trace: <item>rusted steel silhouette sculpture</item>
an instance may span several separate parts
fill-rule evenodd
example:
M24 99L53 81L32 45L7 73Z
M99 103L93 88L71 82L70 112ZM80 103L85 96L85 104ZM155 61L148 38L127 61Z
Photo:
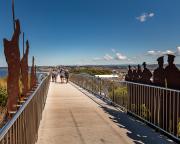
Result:
M173 97L169 96L171 95L170 92L167 92L167 97L164 99L169 103L166 105L167 109L167 114L166 112L165 117L167 117L167 126L171 132L173 122L175 126L174 130L176 134L178 131L177 127L178 125L178 120L176 118L180 116L180 111L179 114L176 107L174 110L173 109L174 105L179 107L180 109L180 106L178 106L178 92L175 92L173 95ZM180 75L180 71L179 70L174 63L175 55L171 54L168 54L168 65L165 69L165 76L167 83L167 88L180 90L179 88L180 84L180 78L179 80ZM174 118L175 117L175 120Z
M144 71L143 69L142 75L141 82L145 84L151 84L151 80L150 80L152 76L152 74L148 68L146 66L146 62L142 62L144 63L142 64L144 68Z
M15 23L15 30L11 40L9 41L6 39L2 40L4 41L4 51L6 59L8 66L8 73L7 86L8 98L7 107L8 111L15 111L16 109L15 105L16 105L18 98L20 95L19 89L19 85L20 67L20 59L19 42L19 37L21 32L20 29L20 24L19 20L16 20Z
M154 70L153 77L153 81L154 85L158 86L165 87L165 69L163 68L164 60L164 56L163 56L161 57L160 57L157 59L159 67L158 68Z
M132 81L134 82L138 82L138 76L137 69L138 68L134 67L133 72L133 77Z
M22 82L23 86L22 91L22 97L25 97L28 91L28 70L29 72L28 67L28 61L29 47L29 43L27 39L26 44L26 52L24 53L23 51L23 56L21 60L21 70Z
M137 72L138 76L138 82L140 82L142 76L142 72L141 67L138 63L138 68Z
M164 56L160 56L162 57L157 58L158 66L159 67L155 69L153 73L153 84L156 86L165 87L165 69L163 68L164 62ZM163 126L163 119L165 119L163 112L163 106L166 106L166 102L165 99L166 99L163 94L163 90L159 89L161 90L159 90L161 94L159 97L155 97L155 103L154 103L157 108L159 105L159 116L160 120L159 123L162 128ZM158 111L156 109L155 115L158 115ZM158 121L157 117L156 116L156 121Z
M174 63L175 55L169 54L168 55L168 65L165 69L165 75L167 82L167 88L175 89L179 89L180 91L180 87L179 84L180 86L180 82L179 78L180 76L180 72L179 70Z
M33 55L32 61L31 74L31 81L30 86L32 90L36 84L36 71L35 73L36 70L34 62L35 60Z
M126 81L132 81L133 77L133 72L130 65L128 67L128 72L125 78Z

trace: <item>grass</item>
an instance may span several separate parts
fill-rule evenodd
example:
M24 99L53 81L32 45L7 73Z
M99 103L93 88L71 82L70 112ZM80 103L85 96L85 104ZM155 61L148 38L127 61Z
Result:
M7 77L2 77L4 78L0 78L0 105L1 107L5 107L7 102L7 94L8 96L7 91ZM20 94L22 94L22 88L23 86L21 80L19 80L19 84ZM28 82L29 80L28 85L28 90L30 87L30 74L28 78L29 79Z
M0 105L1 107L5 107L7 102L7 77L3 78L0 78Z
M0 128L3 124L3 121L6 113L7 111L7 106L6 108L8 96L7 91L7 77L3 77L5 78L0 78ZM22 88L23 86L21 80L19 80L19 84L20 94L22 94ZM28 86L30 89L30 74L28 79L29 83L28 81Z
M102 69L98 68L100 69L96 68L89 68L91 67L86 68L82 67L83 68L77 68L79 69L75 68L70 71L70 73L78 74L82 73L86 73L90 75L94 75L92 76L97 75L112 74L112 71L108 69L104 69L100 68Z
M6 88L7 90L7 77L3 77L5 78L0 78L0 87Z

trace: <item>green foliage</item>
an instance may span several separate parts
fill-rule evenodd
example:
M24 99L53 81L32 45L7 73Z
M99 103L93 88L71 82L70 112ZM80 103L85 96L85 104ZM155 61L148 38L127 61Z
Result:
M3 77L5 78L0 78L0 87L7 88L7 77Z
M127 94L127 87L117 87L114 91L114 93L115 95L120 96L126 94Z
M123 86L123 87L114 86L112 84L109 88L109 94L111 98L113 95L113 86L114 88L114 96L117 97L122 97L120 98L126 97L127 91L127 87Z
M0 107L5 107L6 105L8 96L7 91L7 77L3 77L5 78L0 78ZM22 92L22 88L23 86L21 80L19 80L19 81L20 95ZM30 77L29 75L28 87L30 88Z
M3 77L5 78L0 78L0 105L1 107L5 107L6 106L7 98L7 77Z
M144 105L146 104L142 104L141 106L140 104L140 110L142 113L142 117L146 119L148 119L151 115L149 109Z
M75 68L70 71L70 72L75 74L86 73L92 75L101 75L108 74L112 74L111 70L95 68L87 68L81 67L83 68Z
M139 110L140 112L141 117L148 120L151 116L150 110L147 108L145 104L135 105L136 104L131 104L131 111L135 112L133 113L138 113Z

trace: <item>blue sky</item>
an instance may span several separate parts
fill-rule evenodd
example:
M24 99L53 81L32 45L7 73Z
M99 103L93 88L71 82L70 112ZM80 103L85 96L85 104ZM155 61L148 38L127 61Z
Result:
M179 13L180 7L180 0L95 0L15 0L15 5L16 17L20 19L21 23L22 32L25 31L25 38L30 40L30 60L33 54L36 58L36 63L39 65L51 65L66 64L70 65L75 64L117 64L138 63L142 63L142 61L147 61L147 63L156 63L156 58L160 55L173 52L177 55L180 55L180 48L176 48L180 45L180 17ZM6 66L6 64L3 52L3 37L10 38L13 30L12 27L11 0L0 0L0 58L0 66ZM176 63L180 63L180 56L177 56ZM21 37L20 47L22 50L22 35Z

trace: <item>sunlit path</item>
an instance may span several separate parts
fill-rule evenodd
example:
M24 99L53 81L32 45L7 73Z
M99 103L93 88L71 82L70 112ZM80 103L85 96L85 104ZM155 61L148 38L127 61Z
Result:
M106 107L106 104L103 101L96 100L102 104L101 106L95 102L87 96L72 85L70 84L51 83L48 96L39 131L38 141L37 144L117 144L136 143L147 142L152 143L153 141L157 143L168 143L168 141L160 138L159 134L155 133L149 128L142 124L138 124L135 121L129 120L128 116L122 114L122 120L124 120L124 124L119 124L112 121L112 116L105 111L105 107L103 110L102 105ZM137 140L137 135L144 132L144 137L140 136ZM130 133L129 129L125 128L128 124L132 131ZM107 106L107 108L111 108L111 106ZM140 133L134 133L135 131ZM122 126L126 124L126 126Z

